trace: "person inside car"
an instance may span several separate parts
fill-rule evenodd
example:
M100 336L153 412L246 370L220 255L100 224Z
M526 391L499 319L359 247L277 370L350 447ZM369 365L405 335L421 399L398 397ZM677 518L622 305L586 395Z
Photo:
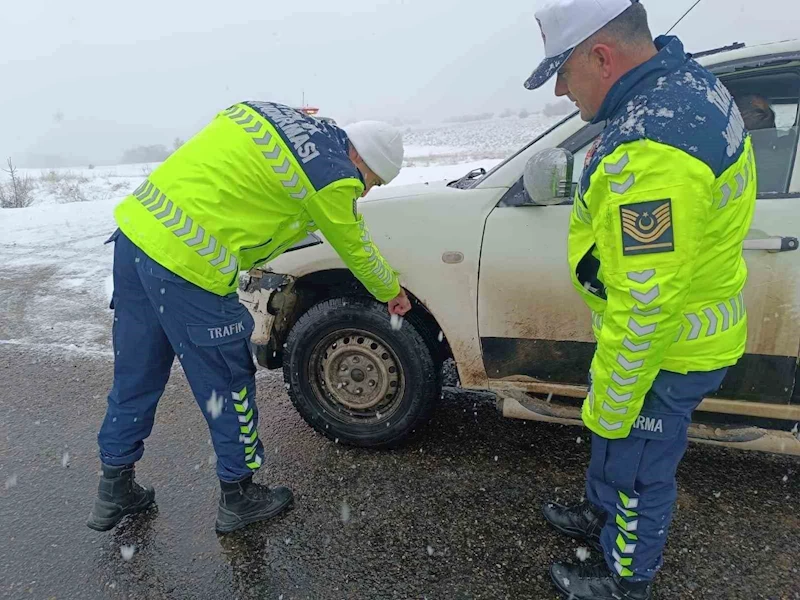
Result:
M736 99L736 103L740 110L746 127L751 133L757 165L758 187L758 193L785 193L788 182L791 168L791 161L786 159L791 154L797 142L796 135L781 133L776 127L776 114L768 99L761 94L749 94Z

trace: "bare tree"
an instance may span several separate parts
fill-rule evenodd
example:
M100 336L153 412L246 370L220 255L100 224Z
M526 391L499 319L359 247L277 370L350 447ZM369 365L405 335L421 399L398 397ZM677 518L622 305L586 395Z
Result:
M0 208L24 208L30 206L33 202L33 180L27 175L20 175L13 163L10 157L7 162L8 169L1 169L9 175L11 182L4 184L0 184Z

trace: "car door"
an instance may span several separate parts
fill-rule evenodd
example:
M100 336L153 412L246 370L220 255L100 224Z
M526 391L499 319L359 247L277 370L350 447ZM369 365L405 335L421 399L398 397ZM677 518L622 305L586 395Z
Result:
M486 221L481 255L478 302L479 331L486 370L491 381L538 383L542 391L548 391L548 384L564 384L576 386L575 395L582 394L578 386L584 386L594 348L591 321L586 307L573 288L569 278L567 256L567 234L572 205L571 201L555 206L531 206L521 178L501 199ZM558 145L576 154L574 181L578 179L586 150L602 130L602 125L586 126Z
M581 395L594 348L590 314L570 283L566 253L570 203L554 206L525 205L525 193L521 180L509 190L487 219L481 257L479 287L479 330L487 372L494 387L516 381L530 390L568 395ZM740 92L764 88L776 103L782 119L773 132L782 140L778 148L769 146L769 131L754 137L758 167L768 179L759 195L755 216L744 251L750 274L744 296L749 320L749 339L745 357L730 372L717 396L721 398L783 404L789 403L796 388L795 381L800 343L800 252L796 252L800 226L800 167L797 163L799 84L795 87L789 72L780 77L769 69L736 74L731 83ZM587 150L603 126L587 126L560 145L575 154L574 182L579 179ZM695 324L687 318L686 328Z
M749 273L744 295L748 319L748 341L746 353L736 366L731 369L716 396L765 403L788 404L800 390L796 389L798 354L800 350L800 254L797 250L800 236L800 173L798 169L798 126L800 122L800 71L782 67L750 70L722 78L742 107L754 94L768 101L775 116L774 126L751 130L759 180L756 210L744 251Z

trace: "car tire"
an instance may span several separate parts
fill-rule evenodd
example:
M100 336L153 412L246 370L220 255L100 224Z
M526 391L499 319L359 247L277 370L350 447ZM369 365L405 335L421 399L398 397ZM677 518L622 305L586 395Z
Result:
M441 393L440 371L422 334L424 325L410 313L395 330L385 304L363 297L344 297L324 301L310 308L296 323L289 334L284 351L284 377L291 401L305 421L318 432L338 443L367 448L388 448L397 446L427 422Z

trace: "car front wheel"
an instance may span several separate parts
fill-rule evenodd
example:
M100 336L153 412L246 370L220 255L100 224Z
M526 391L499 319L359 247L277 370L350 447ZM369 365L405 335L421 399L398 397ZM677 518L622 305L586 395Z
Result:
M411 315L400 323L400 328L393 327L386 305L361 297L331 299L317 304L301 317L291 330L284 353L284 376L291 400L301 415L316 431L337 442L363 447L383 448L396 446L428 420L432 409L441 392L440 374L420 331L421 326Z

